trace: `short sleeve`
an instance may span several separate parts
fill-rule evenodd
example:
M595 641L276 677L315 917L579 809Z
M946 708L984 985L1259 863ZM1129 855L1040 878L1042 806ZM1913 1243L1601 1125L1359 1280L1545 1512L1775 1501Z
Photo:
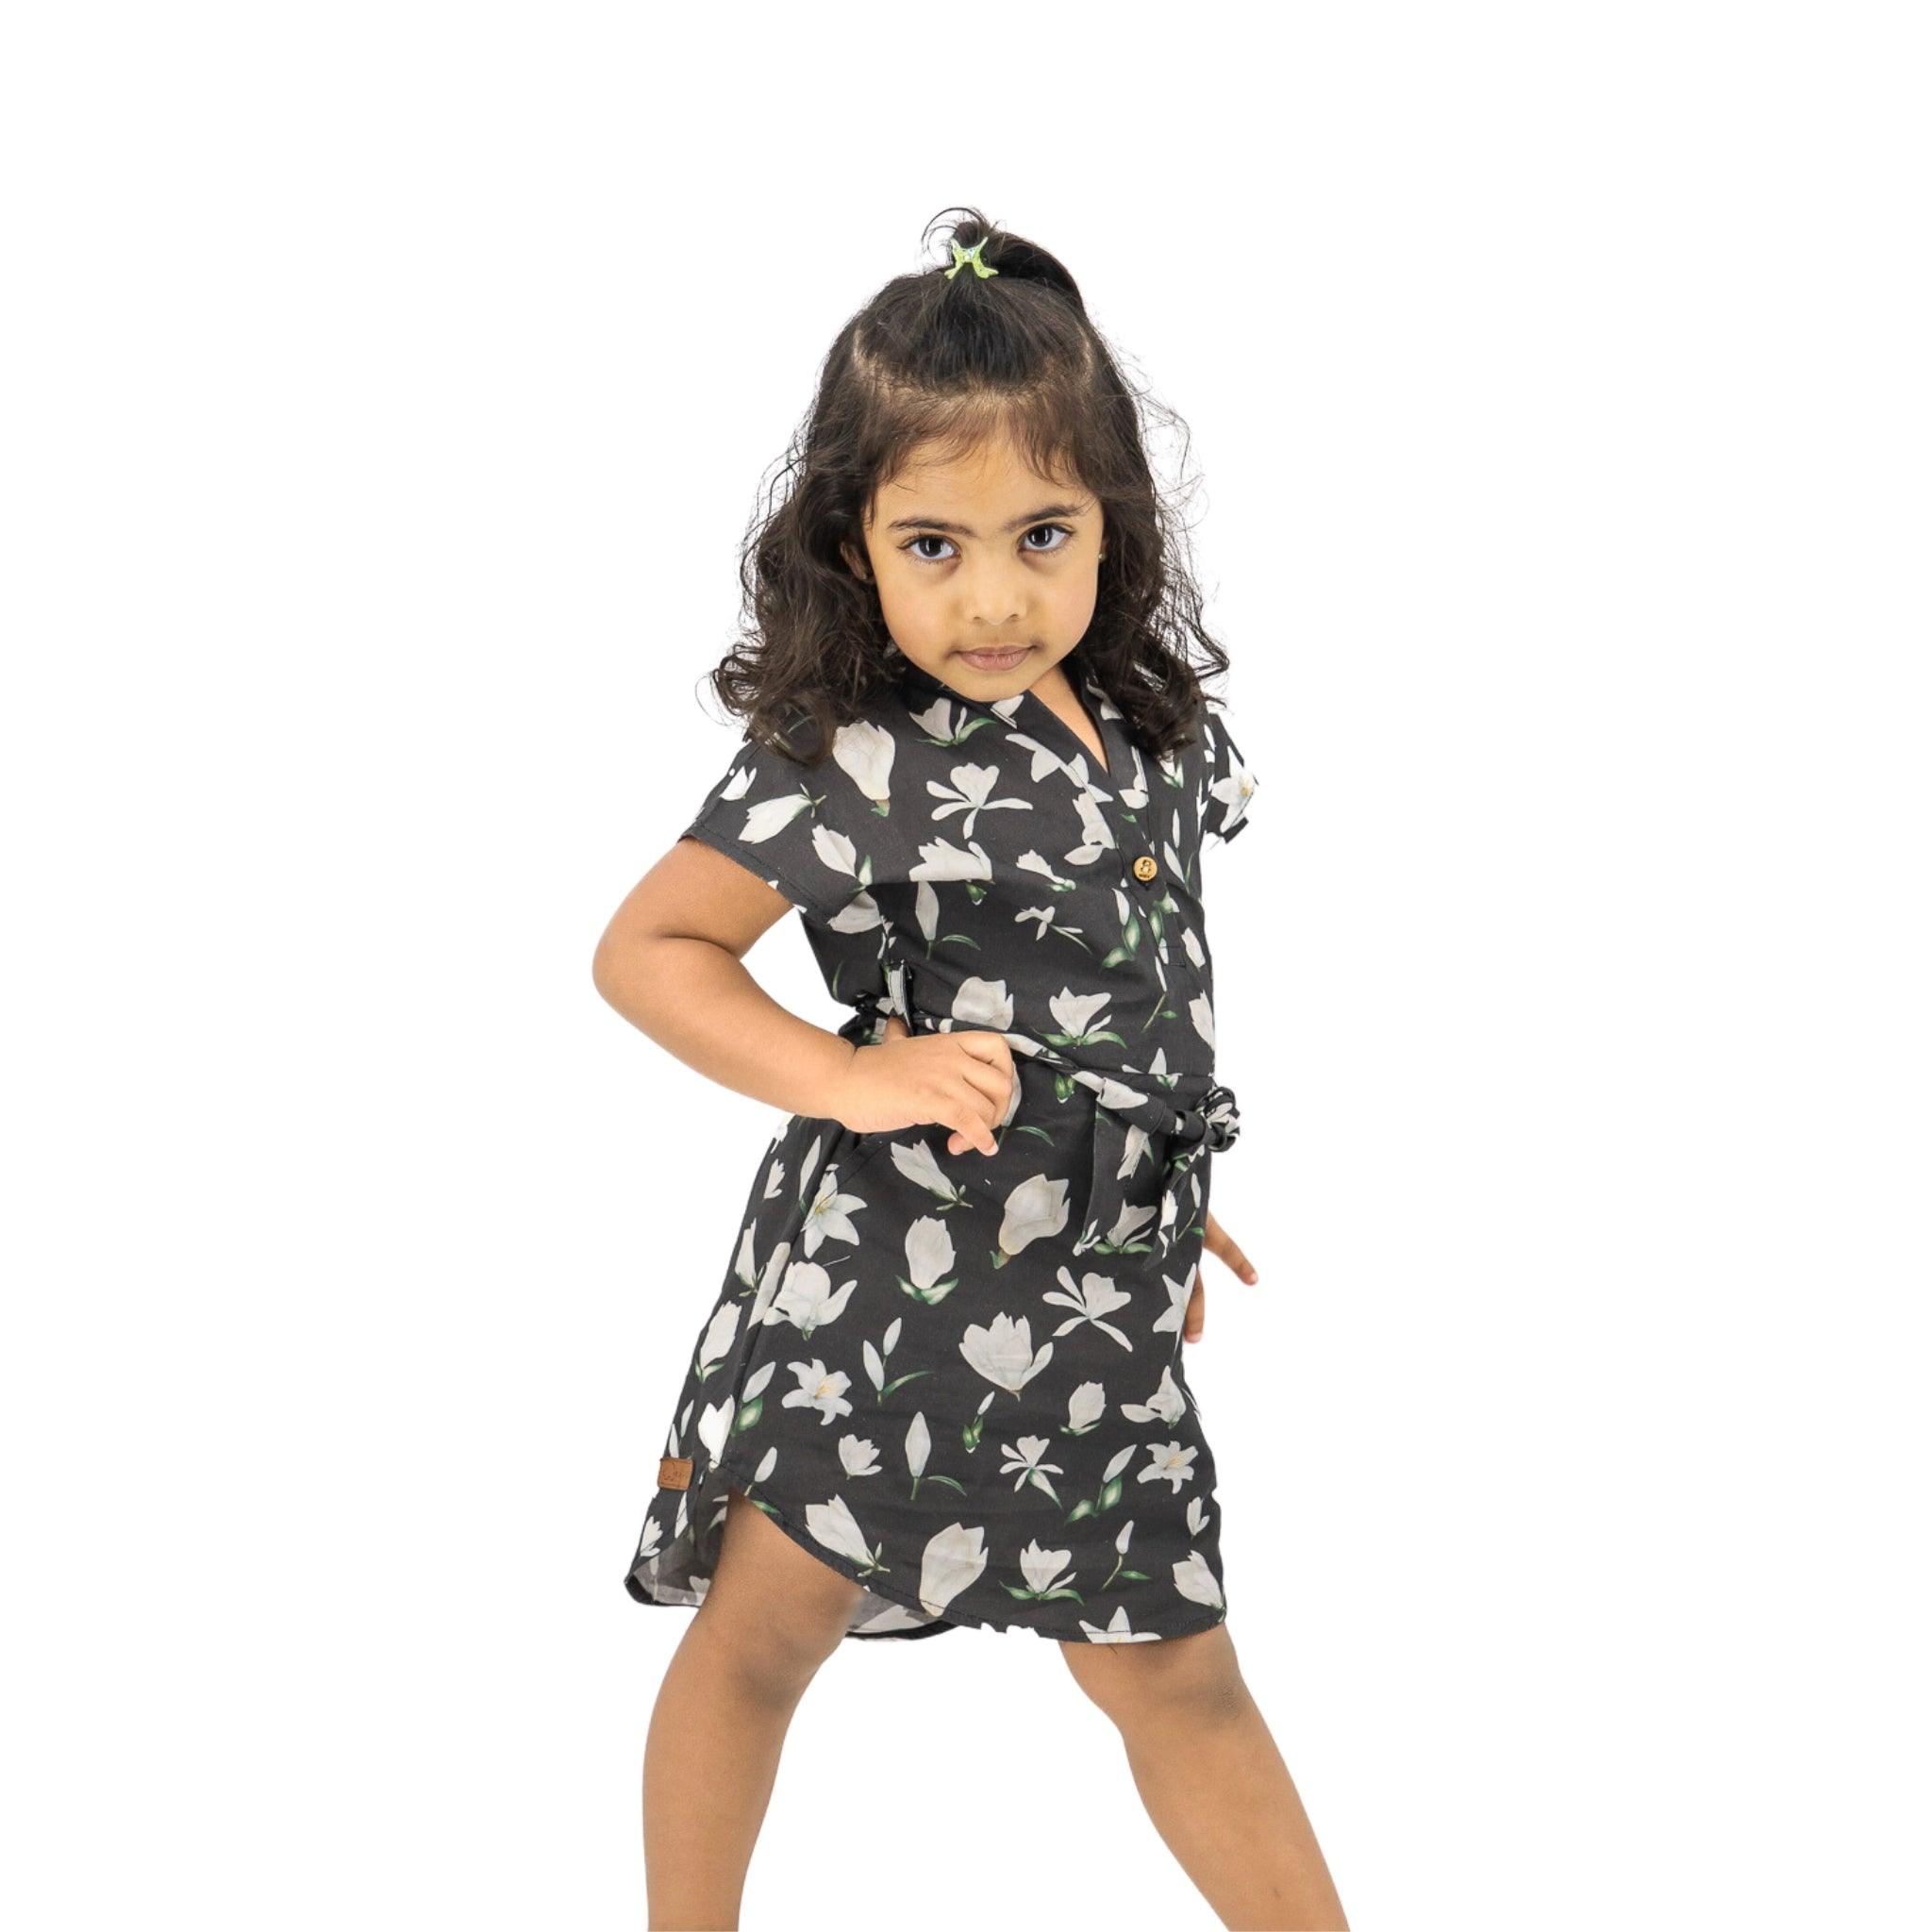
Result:
M1247 809L1260 780L1248 766L1227 728L1219 701L1208 699L1205 730L1206 765L1201 823L1204 835L1226 841L1234 838L1248 825Z
M711 789L680 836L693 838L728 857L776 889L808 918L841 930L877 924L877 914L858 874L858 857L853 840L837 829L830 815L837 787L850 783L830 757L814 768L758 744L747 730L728 769Z

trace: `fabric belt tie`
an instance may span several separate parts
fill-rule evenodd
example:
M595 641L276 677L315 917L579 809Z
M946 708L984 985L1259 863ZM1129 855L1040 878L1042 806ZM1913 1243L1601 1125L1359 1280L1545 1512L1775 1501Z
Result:
M1188 1106L1176 1106L1174 1096L1135 1085L1114 1073L1078 1066L1043 1050L1032 1053L1015 1049L1015 1070L1038 1067L1073 1079L1094 1094L1092 1169L1085 1219L1074 1244L1076 1254L1099 1246L1097 1272L1104 1273L1107 1254L1122 1247L1156 1247L1164 1255L1193 1219L1181 1220L1181 1186L1196 1164L1233 1145L1240 1133L1239 1108L1232 1087L1212 1084ZM919 1008L910 998L910 971L901 961L887 965L888 989L884 994L867 988L853 996L857 1011L837 1031L856 1044L875 1044L884 1035L884 1015L896 1013L913 1032L949 1031L940 1017ZM1125 1188L1149 1158L1159 1167L1158 1222L1150 1229L1148 1206L1130 1203Z

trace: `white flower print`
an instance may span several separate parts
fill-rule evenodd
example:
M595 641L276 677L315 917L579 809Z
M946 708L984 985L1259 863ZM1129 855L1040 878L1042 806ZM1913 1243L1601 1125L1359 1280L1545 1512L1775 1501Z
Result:
M908 868L909 879L941 881L989 880L993 876L991 858L977 842L969 841L971 851L963 851L941 839L919 844L920 862Z
M1122 1403L1120 1411L1130 1420L1141 1423L1158 1420L1171 1427L1178 1424L1186 1409L1186 1400L1173 1375L1172 1365L1163 1366L1160 1381L1154 1394L1144 1403Z
M1073 1247L1075 1254L1084 1253L1104 1240L1107 1246L1115 1253L1124 1250L1133 1242L1141 1227L1155 1219L1158 1211L1156 1206L1149 1204L1135 1204L1123 1200L1112 1227L1102 1238L1096 1225L1091 1223Z
M827 869L853 879L856 888L858 881L858 851L853 838L821 823L817 823L812 835L812 843L815 854Z
M1076 882L1060 874L1040 852L1030 849L1019 856L1015 862L1018 869L1040 874L1063 893L1076 891Z
M929 738L945 744L954 744L971 735L966 727L972 724L973 714L970 707L939 700L921 709L910 709L908 714Z
M1091 865L1117 848L1114 835L1104 815L1093 792L1090 790L1079 794L1075 800L1082 835L1080 842L1063 856L1068 864Z
M860 891L826 922L832 931L848 934L868 931L882 927L886 923L882 912L871 893Z
M714 1406L708 1405L701 1412L698 1423L698 1438L713 1462L721 1458L735 1409L734 1401L728 1394L721 1404Z
M1058 1043L1074 1045L1085 1044L1095 1039L1117 1038L1101 1028L1090 1028L1090 1024L1108 1004L1112 994L1104 991L1090 994L1075 993L1072 989L1064 987L1049 999L1049 1008L1060 1031Z
M1009 1458L1001 1468L1002 1475L1018 1473L1014 1486L1015 1492L1029 1483L1042 1491L1057 1503L1060 1500L1047 1477L1047 1473L1063 1474L1062 1466L1042 1460L1052 1445L1048 1438L1041 1436L1022 1436L1016 1445L1000 1444L1002 1454Z
M868 1338L862 1344L862 1360L868 1377L874 1391L883 1393L886 1382L886 1372L884 1357L879 1348Z
M780 1319L772 1313L772 1307L791 1259L791 1244L781 1241L774 1249L767 1263L753 1302L747 1311L746 1328L773 1323Z
M985 1528L978 1526L969 1528L957 1521L932 1536L924 1550L918 1595L923 1608L931 1616L938 1617L960 1591L976 1582L986 1569L988 1558L984 1544Z
M1177 1493L1183 1481L1191 1479L1194 1472L1191 1467L1197 1450L1175 1440L1161 1443L1142 1445L1153 1460L1138 1473L1138 1479L1142 1482L1165 1479L1172 1482L1174 1492Z
M815 1132L798 1168L798 1189L801 1201L808 1199L813 1177L824 1156L825 1137Z
M1210 1568L1199 1551L1191 1549L1187 1559L1174 1561L1172 1567L1174 1587L1184 1597L1218 1608L1224 1605L1222 1591Z
M999 767L963 764L951 768L949 785L928 778L926 791L945 802L933 808L929 816L937 822L962 811L966 814L959 825L960 836L970 841L974 838L977 815L982 810L1009 809L1032 810L1031 801L1020 798L993 799L991 794L1004 776Z
M1159 1229L1159 1239L1163 1255L1171 1248L1179 1221L1179 1198L1175 1190L1170 1187L1163 1190L1161 1197L1161 1214ZM1166 1324L1163 1316L1161 1325ZM1172 1289L1173 1283L1167 1284Z
M931 1440L929 1429L923 1410L916 1414L907 1433L905 1450L908 1472L916 1479L924 1474L930 1455Z
M890 808L891 777L897 743L891 733L871 721L856 721L840 725L833 736L832 758L859 791L881 814Z
M1213 1014L1210 1001L1205 993L1191 998L1188 1006L1188 1014L1196 1030L1211 1049L1215 1043Z
M787 1366L799 1377L800 1387L786 1393L780 1406L810 1407L818 1411L823 1425L829 1425L836 1418L852 1413L852 1405L844 1399L844 1391L850 1385L850 1377L843 1372L829 1372L824 1360L815 1358L809 1363L791 1361Z
M1076 1387L1069 1398L1067 1426L1070 1433L1082 1434L1090 1431L1105 1412L1105 1393L1103 1384L1097 1380L1088 1380Z
M773 1307L772 1323L790 1322L808 1337L817 1328L832 1323L843 1312L858 1282L856 1275L833 1291L828 1272L816 1263L800 1260L789 1268Z
M1043 1549L1036 1539L1029 1541L1020 1553L1020 1566L1028 1589L1037 1596L1057 1590L1064 1590L1071 1584L1075 1573L1066 1570L1071 1551Z
M1173 1331L1178 1338L1183 1331L1186 1307L1191 1298L1191 1282L1186 1279L1178 1280L1163 1274L1161 1279L1170 1298L1169 1308L1151 1325L1156 1333Z
M1124 1136L1123 1158L1115 1172L1115 1179L1125 1179L1135 1173L1143 1160L1152 1160L1151 1139L1145 1127L1138 1124L1128 1123Z
M1106 1626L1095 1625L1083 1618L1079 1621L1081 1630L1091 1641L1098 1642L1116 1642L1158 1641L1160 1633L1154 1631L1133 1631L1130 1626L1126 1608L1124 1605L1117 1608Z
M1108 1075L1096 1075L1092 1080L1101 1105L1115 1112L1125 1113L1136 1108L1143 1108L1148 1104L1146 1095Z
M958 1345L959 1351L976 1374L1014 1395L1045 1367L1054 1350L1049 1341L1036 1354L1032 1346L1029 1323L1025 1317L1016 1320L1001 1309L987 1325L969 1324Z
M1208 786L1209 794L1223 806L1218 830L1224 838L1242 818L1256 789L1257 782L1233 747L1223 739L1228 754L1228 773Z
M1076 786L1085 785L1086 770L1084 758L1077 761L1069 758L1027 734L1014 731L1008 735L1008 742L1028 753L1030 761L1027 776L1029 784L1037 787L1051 774L1059 774Z
M1119 1328L1100 1318L1130 1304L1131 1293L1119 1288L1112 1277L1089 1273L1076 1287L1070 1271L1063 1264L1056 1271L1066 1291L1049 1291L1043 1298L1047 1303L1073 1307L1076 1310L1053 1332L1061 1337L1083 1323L1090 1323L1131 1352L1133 1343Z
M737 1333L739 1323L739 1305L733 1300L720 1305L707 1327L698 1353L698 1361L701 1369L708 1370L721 1360L729 1350Z
M839 1191L837 1164L828 1167L807 1213L802 1238L805 1255L812 1256L827 1237L853 1246L858 1245L859 1237L850 1218L850 1211L866 1206L863 1196Z
M1003 981L969 976L962 981L953 1002L952 1018L971 1027L1003 1031L1011 1026L1013 1016L1013 1002Z
M1084 942L1083 929L1058 920L1056 908L1024 908L1014 915L1015 924L1023 924L1028 921L1037 922L1036 941L1044 938L1050 927L1064 937Z
M733 1267L734 1277L742 1284L748 1286L756 1286L756 1238L757 1224L755 1221L746 1224L742 1232Z
M930 1306L942 1300L957 1285L957 1278L949 1278L958 1258L946 1223L937 1216L922 1215L908 1229L904 1243L907 1266L905 1284L917 1299Z
M1059 1235L1070 1221L1069 1184L1064 1178L1039 1174L1015 1187L1007 1197L997 1245L1003 1256L1016 1256L1036 1239Z
M845 1557L863 1571L881 1567L879 1555L870 1548L849 1507L842 1497L835 1497L826 1502L808 1506L805 1513L808 1532L824 1546Z
M906 1178L950 1204L964 1201L966 1197L963 1188L939 1167L936 1156L930 1144L922 1141L911 1143L891 1142L891 1158L895 1169Z
M841 1437L838 1446L841 1466L848 1476L859 1476L878 1474L881 1468L874 1442L847 1434Z
M808 792L802 789L759 803L748 808L740 837L749 844L761 844L778 836L803 812L811 808L811 798Z

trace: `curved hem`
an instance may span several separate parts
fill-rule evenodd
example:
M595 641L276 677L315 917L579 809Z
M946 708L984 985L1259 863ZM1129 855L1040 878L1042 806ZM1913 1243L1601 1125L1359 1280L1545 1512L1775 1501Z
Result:
M1066 1636L1027 1624L1001 1623L976 1616L943 1613L933 1619L912 1591L897 1586L883 1586L859 1573L856 1561L822 1544L786 1512L791 1506L773 1502L762 1491L753 1495L756 1477L740 1472L731 1457L713 1461L697 1491L708 1490L720 1475L741 1490L805 1553L873 1595L902 1609L932 1619L920 1627L870 1631L850 1627L841 1635L844 1639L922 1638L955 1628L979 1628L1006 1636L1022 1632L1047 1641L1102 1645L1162 1641L1209 1630L1226 1620L1226 1604L1208 1616L1179 1629L1154 1631L1134 1630L1123 1638L1091 1638L1081 1631ZM633 1600L655 1607L697 1608L697 1602L687 1604L654 1595L639 1581L635 1557L624 1582Z

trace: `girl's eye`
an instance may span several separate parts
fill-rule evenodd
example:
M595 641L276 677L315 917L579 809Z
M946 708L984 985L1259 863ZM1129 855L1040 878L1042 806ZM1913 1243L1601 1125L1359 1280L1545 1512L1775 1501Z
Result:
M1023 547L1030 548L1035 555L1052 555L1071 541L1074 534L1070 526L1051 524L1036 526L1025 533L1025 539L1057 535L1065 541L1046 545L1033 545L1023 540ZM914 556L916 561L938 562L949 559L918 550L916 546L929 542L950 547L950 540L928 533L913 538L903 547Z
M1069 526L1055 525L1037 526L1025 534L1029 537L1058 534L1069 542L1073 540L1074 532ZM1060 548L1065 547L1065 543L1057 543L1039 549L1035 554L1051 554Z

